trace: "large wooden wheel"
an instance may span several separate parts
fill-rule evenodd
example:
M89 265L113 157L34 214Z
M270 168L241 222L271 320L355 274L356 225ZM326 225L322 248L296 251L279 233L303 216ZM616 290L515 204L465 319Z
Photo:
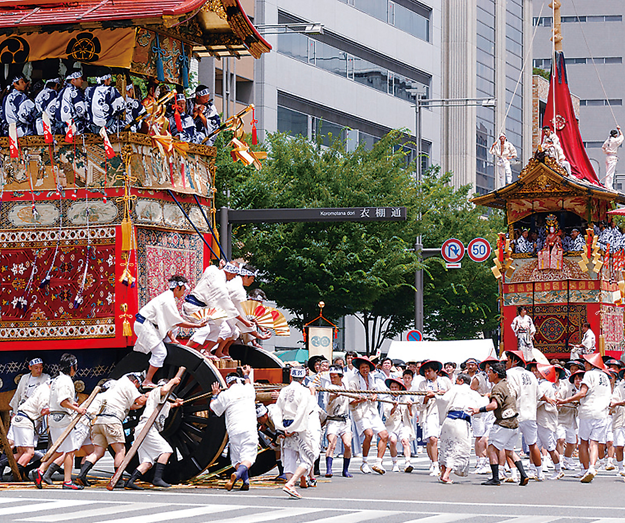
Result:
M209 409L210 397L193 401L171 411L162 434L174 450L166 469L164 480L174 484L183 482L200 474L217 460L225 447L227 440L224 417L218 417ZM188 399L211 391L211 385L216 381L225 386L219 372L212 364L196 351L177 344L167 344L168 354L164 365L156 374L154 380L173 377L181 365L186 368L180 384L174 391L177 396ZM110 378L117 379L130 371L141 371L148 368L149 355L133 351L118 363L111 373ZM131 411L125 425L128 447L134 439L134 430L142 410Z

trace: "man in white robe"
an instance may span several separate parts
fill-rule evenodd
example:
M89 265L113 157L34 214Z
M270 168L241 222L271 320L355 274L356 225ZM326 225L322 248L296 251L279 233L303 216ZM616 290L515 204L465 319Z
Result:
M501 187L512 182L512 173L509 161L517 157L517 152L514 146L506 139L506 135L502 133L497 141L490 147L490 154L496 157L495 163L500 188Z
M612 130L609 137L606 140L602 146L602 150L606 155L606 174L604 180L604 185L608 190L613 190L613 185L614 175L616 171L616 167L618 162L618 149L622 144L624 140L624 136L619 125L616 130Z
M283 431L285 436L282 445L282 459L284 470L288 480L283 489L289 495L296 498L301 498L295 487L300 478L304 477L313 466L315 460L314 443L308 429L311 416L317 405L314 397L311 391L302 385L307 371L303 368L291 368L291 383L281 390L276 404L275 417L274 421L276 429Z
M517 311L518 315L514 319L511 325L513 332L517 338L518 350L522 351L523 355L525 361L530 361L534 359L533 352L533 338L536 332L536 329L531 317L527 314L527 310L525 306L518 306Z
M57 441L70 423L75 412L81 416L85 414L86 409L78 404L75 400L76 395L72 378L78 369L77 359L73 354L65 353L61 357L59 367L59 374L51 383L49 408L50 412L49 419L49 428L50 438L53 443ZM47 468L58 458L63 456L64 481L62 489L81 490L83 487L72 482L72 473L74 453L80 446L75 428L63 441L49 460L41 465L35 472L35 484L40 490L43 486L43 476Z
M444 395L436 397L436 403L441 427L439 446L439 462L441 474L440 479L441 483L451 483L450 474L452 470L459 476L467 476L470 463L472 436L470 408L477 410L489 402L478 393L470 388L471 377L462 372L456 379L456 383ZM431 399L436 396L433 392L427 393Z
M193 290L186 297L183 306L183 312L187 318L207 308L218 308L225 312L224 318L217 320L210 320L197 330L188 342L187 346L198 349L202 354L210 355L210 351L218 342L222 334L225 336L231 333L228 325L228 332L222 330L221 325L236 318L240 320L242 324L248 327L253 325L240 312L233 303L227 285L227 281L234 278L238 273L238 266L228 262L222 269L212 265L207 267Z
M436 477L440 475L440 471L438 463L438 440L440 433L440 422L436 402L432 400L427 396L421 396L419 403L420 417L423 434L423 439L427 441L426 449L431 462L429 471L430 475ZM438 371L442 370L442 365L439 361L429 360L422 364L419 370L420 375L426 378L419 385L418 390L424 392L431 392L435 393L446 392L449 388L445 382L438 376Z
M184 401L181 397L173 401L167 401L168 395L172 388L180 383L180 377L175 377L170 380L161 380L158 387L152 390L148 395L144 410L135 429L135 434L141 434L147 422L159 405L164 404L158 416L137 451L140 465L131 473L130 479L124 484L126 489L144 490L134 483L155 464L155 468L152 484L158 487L168 488L172 485L165 482L163 478L164 469L172 453L173 449L160 433L163 429L172 407L180 407Z
M226 483L226 488L229 492L240 478L244 482L240 490L249 491L249 468L256 462L258 441L255 400L256 394L250 378L251 368L248 364L241 368L244 375L243 381L237 373L229 373L226 377L227 391L221 391L218 381L212 384L213 395L210 406L212 410L218 417L225 413L226 428L228 433L230 456L231 462L236 471Z
M360 395L350 402L351 413L355 423L358 437L364 435L362 446L362 458L361 471L366 474L376 471L379 475L385 473L382 462L388 439L388 432L380 416L378 409L377 394L371 395ZM372 376L376 366L366 357L353 358L353 364L359 370L348 383L348 388L355 390L373 390L384 392L387 388ZM377 459L370 468L368 461L368 457L374 433L378 438Z
M157 370L162 367L167 355L167 350L163 342L168 338L175 342L175 337L172 332L175 327L190 328L195 328L199 325L183 319L178 309L176 301L184 296L187 286L187 281L185 277L176 275L169 279L169 289L150 301L137 313L134 328L137 339L133 350L146 354L151 353L147 374L142 386L154 388L153 377Z

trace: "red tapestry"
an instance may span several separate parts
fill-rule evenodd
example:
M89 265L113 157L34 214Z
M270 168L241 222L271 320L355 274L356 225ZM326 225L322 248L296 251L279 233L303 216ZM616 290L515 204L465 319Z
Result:
M0 233L1 257L1 281L2 295L0 325L0 340L39 339L65 339L111 337L115 335L114 313L115 299L115 227L102 227L86 229L64 229L60 231L60 240L57 247L58 230L41 230Z
M601 331L605 339L605 349L611 351L623 351L624 347L623 332L624 334L624 325L623 308L614 306L601 305Z
M542 305L527 306L528 314L532 317L537 331L534 340L534 346L545 353L559 353L570 352L570 345L580 343L581 326L587 320L586 305L582 304L566 304L554 305L540 304ZM566 347L567 339L569 347L568 352Z

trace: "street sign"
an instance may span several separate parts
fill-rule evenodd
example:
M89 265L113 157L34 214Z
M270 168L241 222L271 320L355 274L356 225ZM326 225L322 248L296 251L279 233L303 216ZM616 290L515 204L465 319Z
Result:
M465 248L462 242L454 238L452 238L445 241L442 245L441 250L441 254L444 260L449 263L457 263L461 261L464 256L465 252Z
M483 262L487 260L490 256L491 252L491 245L486 239L482 238L474 238L468 245L467 251L468 251L469 258L475 262Z
M422 341L423 339L422 333L418 330L412 330L408 332L407 337L407 341Z
M324 208L302 209L298 208L268 209L228 210L228 217L229 223L265 223L298 222L336 222L341 221L356 222L385 221L407 221L407 207L356 207L354 208ZM217 211L220 217L222 211Z
M447 263L445 264L447 269L457 269L461 268L461 263L457 262L459 263Z

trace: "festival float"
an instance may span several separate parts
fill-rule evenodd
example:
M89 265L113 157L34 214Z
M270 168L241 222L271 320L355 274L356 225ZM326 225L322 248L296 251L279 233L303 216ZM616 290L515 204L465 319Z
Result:
M499 282L501 323L501 350L517 346L517 340L511 326L519 305L525 306L535 325L534 346L548 358L569 359L572 345L581 343L583 323L588 322L597 338L597 347L601 354L621 358L624 348L623 299L625 295L625 254L621 245L600 245L593 226L610 219L610 213L618 204L625 204L625 195L606 188L601 184L585 151L569 90L560 25L560 3L555 1L553 36L555 51L550 78L549 93L542 124L555 132L571 168L571 175L540 147L521 172L518 180L490 193L472 199L473 203L505 211L507 231L500 233L492 270ZM513 253L512 244L516 233L525 229L543 235L545 243L533 254ZM584 249L572 251L562 247L562 231L577 228L584 237Z
M116 133L0 138L0 236L2 293L0 323L0 410L6 418L9 402L20 376L28 371L26 362L36 355L44 358L47 373L54 374L61 354L70 351L78 357L77 392L88 393L103 379L118 377L131 370L147 368L146 355L132 351L134 314L148 301L166 290L166 278L181 273L194 285L212 258L221 256L215 228L214 186L216 149L212 146L181 142L165 134L124 131ZM0 71L6 85L14 75L25 72L33 81L52 78L79 65L85 78L99 76L105 68L113 74L116 87L123 95L128 81L148 79L187 88L191 60L194 56L233 57L252 55L255 59L271 49L247 17L238 0L168 0L158 3L142 0L83 0L62 3L48 0L8 0L0 5ZM163 434L175 450L166 473L168 482L177 483L200 474L221 455L226 442L225 422L209 413L207 392L215 380L223 385L222 372L197 352L180 345L168 345L168 359L156 378L173 376L181 366L187 368L176 394L188 401L169 418ZM255 378L282 383L282 363L265 351L241 346L232 350L234 358L259 368ZM236 131L231 143L233 159L260 167L259 158L243 141L240 114L221 126ZM148 105L148 120L162 117L167 96ZM249 314L277 319L270 311L253 306ZM131 418L127 429L132 429L138 418Z

